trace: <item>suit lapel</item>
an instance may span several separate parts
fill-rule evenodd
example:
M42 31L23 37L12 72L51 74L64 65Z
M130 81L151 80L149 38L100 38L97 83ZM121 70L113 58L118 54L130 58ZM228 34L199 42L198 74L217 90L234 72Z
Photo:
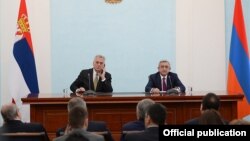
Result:
M93 76L93 69L94 68L90 69L90 78L91 86L90 90L94 90Z
M162 90L161 83L161 79L159 71L156 76L156 85L161 92Z

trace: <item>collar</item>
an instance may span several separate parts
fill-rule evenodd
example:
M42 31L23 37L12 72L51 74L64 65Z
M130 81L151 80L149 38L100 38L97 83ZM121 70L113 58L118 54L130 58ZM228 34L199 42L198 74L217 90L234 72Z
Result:
M160 74L161 79L165 78L166 80L168 76L167 74L165 77Z

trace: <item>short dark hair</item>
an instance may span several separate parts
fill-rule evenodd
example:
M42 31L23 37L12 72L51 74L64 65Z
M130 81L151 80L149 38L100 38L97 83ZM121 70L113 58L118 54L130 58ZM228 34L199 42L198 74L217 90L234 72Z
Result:
M79 132L73 132L69 134L65 141L89 141L89 139Z
M71 110L70 111L68 117L69 115L69 123L72 128L82 128L84 124L85 119L88 117L88 113L87 110L82 107L78 106L75 107Z
M206 94L203 98L202 103L202 110L212 109L219 110L220 104L220 100L218 96L216 94L212 93L210 93Z
M154 103L156 104L153 104L148 107L147 114L155 124L162 125L166 124L165 123L166 115L167 115L166 111L166 107L163 105L159 103Z

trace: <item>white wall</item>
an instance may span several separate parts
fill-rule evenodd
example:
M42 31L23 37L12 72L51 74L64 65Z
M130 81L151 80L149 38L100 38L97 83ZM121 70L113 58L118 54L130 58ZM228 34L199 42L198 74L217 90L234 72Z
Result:
M57 93L62 92L62 89L69 86L76 78L81 70L91 68L93 59L96 54L102 54L106 56L106 70L112 74L112 84L114 92L143 92L147 83L149 74L157 72L158 60L167 59L171 62L173 71L175 71L175 53L175 1L171 0L159 0L155 1L149 0L125 0L121 3L116 5L111 5L101 1L77 0L73 1L63 0L52 0L51 7L52 47L52 92ZM66 70L66 75L61 71Z
M225 25L224 0L176 0L176 65L177 71L186 86L192 86L194 91L209 91L226 90L226 72L225 39Z

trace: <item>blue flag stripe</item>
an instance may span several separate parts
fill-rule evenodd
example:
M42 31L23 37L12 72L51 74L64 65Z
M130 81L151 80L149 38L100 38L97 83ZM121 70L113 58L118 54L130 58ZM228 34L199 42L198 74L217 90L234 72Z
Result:
M249 103L250 101L250 69L249 60L248 56L243 47L236 30L235 26L233 26L232 33L231 43L230 52L230 61L233 67L236 74L236 76L243 90L248 101Z
M14 45L13 53L16 60L20 68L25 81L31 93L39 93L39 90L37 76L35 62L33 54L26 39L27 38L22 38L21 40L17 41Z

